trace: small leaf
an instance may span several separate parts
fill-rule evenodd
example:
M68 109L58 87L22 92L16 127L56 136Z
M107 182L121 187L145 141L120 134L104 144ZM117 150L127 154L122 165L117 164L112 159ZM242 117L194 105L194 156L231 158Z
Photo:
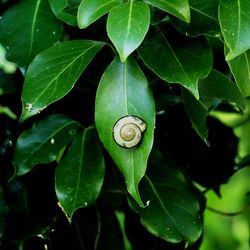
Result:
M58 44L42 52L38 55L36 57L29 67L26 74L22 95L23 111L20 120L22 121L34 115L39 113L50 104L58 100L64 96L70 91L81 74L94 57L97 52L104 46L104 43L84 40L75 40L71 41L66 41Z
M173 15L188 23L190 22L190 12L188 0L180 0L176 1L162 0L145 0L143 1L162 10L168 12Z
M79 127L79 124L68 117L63 115L51 115L45 119L35 123L32 129L27 130L22 133L19 137L16 144L15 151L13 159L13 163L16 169L16 175L22 175L28 173L36 164L49 163L56 160L60 150L69 143L73 136L76 132Z
M183 100L185 107L185 109L188 115L193 127L197 133L201 138L203 141L207 142L208 135L208 131L206 123L208 112L202 103L193 96L189 91L183 89L182 94Z
M79 7L77 16L78 24L79 28L85 28L87 27L94 22L104 15L108 13L112 8L121 3L122 3L122 0L82 0L82 1Z
M222 101L228 101L232 103L232 104L236 104L241 110L244 110L245 106L245 99L239 90L236 84L228 79L227 77L218 71L214 70L212 70L208 76L207 78L200 80L199 85L199 89L201 101L207 108L208 109L213 106L213 103L216 102L216 99Z
M104 178L104 160L101 148L97 136L96 131L94 127L91 127L76 135L69 150L59 163L56 172L56 192L60 205L65 213L72 219L73 214L78 208L89 206L93 204L97 198L100 192Z
M234 77L237 84L242 93L245 97L250 96L250 50L249 50L229 61L228 60L228 64Z
M172 22L177 29L182 31L185 34L191 36L198 36L203 34L213 36L220 34L220 28L218 18L218 9L219 1L209 0L205 1L195 0L189 0L189 2L191 13L191 21L189 24L185 23L180 20L175 18L171 20L173 21Z
M12 7L4 13L0 23L0 40L7 50L7 59L14 62L22 67L27 67L37 53L51 46L59 40L62 34L62 24L54 16L47 1L41 0L24 0Z
M150 18L150 11L148 6L146 3L137 1L130 1L125 3L121 4L113 8L110 12L108 16L107 25L107 29L108 35L110 39L113 43L117 50L119 54L121 61L124 62L131 53L140 45L144 38L149 28Z
M97 91L95 117L97 129L101 140L104 145L123 174L126 182L128 191L137 202L139 205L143 206L138 190L138 183L143 176L146 169L148 156L152 147L155 122L155 110L154 101L146 79L142 72L136 63L134 59L130 58L124 63L122 63L116 58L108 67L104 73L101 80ZM120 147L114 140L113 135L113 127L120 118L127 115L134 115L144 120L147 126L146 130L143 134L142 142L138 146L129 149Z
M144 63L161 78L166 81L172 83L179 83L190 90L198 98L199 95L198 90L198 80L207 76L211 70L212 64L212 55L209 46L203 38L189 38L182 36L175 36L172 30L168 30L164 33L158 29L152 29L152 31L148 33L142 45L139 49L139 53Z
M153 151L149 159L149 167L146 174L141 183L140 188L142 195L143 193L144 200L148 200L148 207L139 210L142 224L146 227L149 232L167 241L175 243L179 242L183 240L193 244L200 236L202 231L199 212L200 212L200 207L196 196L191 191L191 187L180 170L177 168L169 165L165 163L163 158L159 152Z
M68 24L73 26L77 26L77 11L81 0L49 0L52 10L57 18L63 21Z
M250 48L250 15L249 0L221 0L219 7L219 20L221 28L222 33L229 51L226 56L226 60L230 60L234 58L243 53Z

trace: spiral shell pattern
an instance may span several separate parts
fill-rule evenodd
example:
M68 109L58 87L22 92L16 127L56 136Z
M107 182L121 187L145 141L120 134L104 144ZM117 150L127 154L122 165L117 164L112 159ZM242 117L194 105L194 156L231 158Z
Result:
M137 146L141 140L143 132L146 130L146 124L141 118L134 116L130 115L121 118L117 121L113 128L113 136L116 143L120 146L126 148L131 148Z

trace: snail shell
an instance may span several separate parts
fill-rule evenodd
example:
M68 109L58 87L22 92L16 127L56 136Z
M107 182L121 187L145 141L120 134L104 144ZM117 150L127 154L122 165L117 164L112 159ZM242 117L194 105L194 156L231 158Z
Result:
M116 143L120 146L126 148L131 148L136 146L140 142L142 135L146 128L146 124L143 120L138 117L134 116L126 116L124 117L123 117L117 121L113 128L113 136Z

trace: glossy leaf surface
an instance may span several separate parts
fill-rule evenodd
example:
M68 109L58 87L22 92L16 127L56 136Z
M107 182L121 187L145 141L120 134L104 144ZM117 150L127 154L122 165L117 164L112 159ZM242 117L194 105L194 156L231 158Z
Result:
M82 1L79 7L77 17L78 22L78 26L81 28L85 28L87 27L94 22L104 15L108 13L112 8L121 3L122 3L122 0L82 0Z
M74 212L79 208L89 206L93 204L100 193L104 177L104 160L101 148L99 144L97 135L94 126L84 130L84 132L80 133L75 136L71 146L66 154L60 161L56 171L56 192L60 205L65 213L71 218L72 218Z
M188 91L183 91L183 100L185 108L193 127L201 138L206 142L208 135L208 130L206 125L206 121L208 113L212 110L216 108L219 104L225 101L234 105L238 105L236 106L243 111L245 107L245 100L243 96L235 83L231 81L224 75L216 70L212 70L208 77L199 81L199 86L200 100L196 100Z
M59 19L70 25L75 26L77 25L77 14L78 8L80 4L81 0L49 0L51 7L54 13L57 17Z
M71 41L66 41L58 44L42 52L38 55L36 57L30 65L26 75L22 95L23 111L20 120L22 121L34 115L39 113L50 104L58 100L64 96L70 91L81 74L94 57L97 52L104 46L104 43L84 40L75 40Z
M129 55L140 45L144 38L149 28L150 18L150 11L148 6L146 3L137 1L131 1L124 3L117 6L110 11L107 22L107 32L110 39L116 48L119 54L121 61L124 62Z
M245 97L250 96L250 50L249 50L229 61L228 62L230 68L232 72L236 82L239 88Z
M198 89L198 80L207 76L211 69L212 65L212 54L205 40L201 38L187 38L183 36L174 38L168 35L168 31L164 33L158 29L154 29L148 34L139 50L139 53L144 63L161 78L166 81L172 83L179 83L190 90L197 97L199 96Z
M230 60L234 58L243 53L250 48L250 15L249 0L221 0L219 7L219 19L222 33L229 51L226 56L226 60Z
M0 40L3 45L6 46L8 60L12 61L23 67L27 67L37 53L51 46L59 40L62 34L62 26L61 22L57 20L53 14L47 1L43 0L24 0L14 6L4 13L3 17L0 23Z
M149 205L145 208L140 210L139 212L142 224L153 234L167 241L176 243L184 240L191 243L196 241L201 234L202 228L199 214L200 208L198 200L192 192L190 185L185 178L182 172L176 168L166 163L160 153L153 151L150 157L148 170L140 185L140 189L143 194L144 199L147 200Z
M214 103L216 103L216 100L223 101L227 101L238 106L239 109L244 110L245 106L245 100L238 87L235 83L231 81L224 75L218 71L214 70L212 70L210 74L209 74L207 78L200 80L199 84L199 88L200 96L202 103L206 106L208 110L213 107Z
M125 177L128 191L137 202L142 206L143 206L138 190L138 183L146 171L147 161L153 142L153 138L155 119L155 112L154 101L146 79L142 72L134 60L131 58L124 63L122 63L116 58L109 66L104 73L101 80L97 91L95 116L96 124L100 139ZM142 142L136 147L129 149L123 148L117 145L113 138L113 127L120 118L127 115L133 115L137 116L146 122L147 127L146 130L142 136Z
M79 127L79 124L68 117L63 115L51 115L45 119L38 122L34 124L32 128L23 132L18 139L16 144L14 156L13 161L16 171L16 175L22 175L30 171L37 164L45 163L49 163L56 160L58 156L60 150L69 143L73 136L77 131Z
M160 9L170 13L171 14L175 16L188 23L190 22L190 12L188 0L179 0L175 1L163 0L144 0L144 2L145 2Z
M192 127L196 130L197 134L201 137L202 140L206 142L207 140L208 135L208 131L206 123L208 112L203 103L196 99L189 91L183 89L182 93L183 101L185 108L186 111L192 124Z
M220 33L220 28L218 18L218 9L219 1L217 0L209 0L205 1L195 0L189 0L190 9L191 13L191 22L188 24L184 23L177 19L173 19L172 21L176 27L184 33L184 34L192 36L198 36L202 34L211 35L209 36L214 36Z

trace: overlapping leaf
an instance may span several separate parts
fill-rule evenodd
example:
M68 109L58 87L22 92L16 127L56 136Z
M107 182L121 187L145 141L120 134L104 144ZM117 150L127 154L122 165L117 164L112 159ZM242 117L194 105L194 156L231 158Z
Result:
M215 107L214 104L215 103L219 100L220 101L227 101L232 104L234 105L235 104L239 109L244 110L245 106L245 100L238 87L235 83L230 80L224 75L218 71L216 70L212 70L210 74L209 74L207 78L200 80L199 84L199 88L200 96L202 103L205 104L206 108L209 110Z
M117 59L112 62L106 70L103 75L97 91L95 116L96 124L100 138L102 142L123 174L126 182L128 191L137 202L142 206L143 206L138 190L138 183L145 173L147 165L147 161L153 142L153 138L155 119L155 112L154 101L146 79L142 72L139 68L134 59L130 58L124 64ZM139 117L145 121L147 125L146 131L144 132L141 144L136 147L129 149L123 148L117 145L113 138L113 127L120 118L127 115L134 115Z
M78 26L81 28L85 28L87 27L94 22L107 13L114 7L119 4L122 3L122 0L82 0L82 1L79 7L77 17L78 22Z
M171 14L175 16L188 23L190 22L190 12L188 0L179 0L175 1L163 0L144 0L144 2L170 13Z
M173 31L169 30L164 33L159 30L153 29L146 37L142 45L139 49L139 53L144 63L161 78L166 81L172 83L179 83L190 90L197 97L199 96L198 89L198 80L207 76L211 70L212 64L212 55L209 47L205 40L201 38L189 38L182 36L175 37Z
M112 9L109 14L107 22L107 29L108 35L111 40L116 48L119 54L121 61L124 62L129 55L140 45L144 38L149 28L150 18L150 11L148 6L146 3L137 1L130 1L125 3L120 4Z
M14 6L4 13L3 17L0 23L0 42L6 47L8 60L12 61L23 67L27 67L36 54L45 49L51 46L58 41L62 34L62 25L60 21L58 21L51 11L50 7L47 1L41 0L24 0Z
M22 133L19 137L16 144L15 151L13 159L13 163L15 167L17 175L22 175L30 171L37 164L45 163L49 163L56 160L58 156L59 152L63 147L69 143L73 136L79 128L79 124L75 121L66 116L62 115L51 115L45 119L35 123L32 129L27 130Z
M228 60L228 64L234 77L237 84L239 88L245 97L250 96L250 49L239 56L229 61Z
M26 75L22 95L23 111L20 120L22 121L34 115L39 113L50 104L58 100L64 96L70 91L81 74L96 54L104 45L104 43L84 40L73 40L71 41L66 41L58 44L42 52L38 55L36 57L30 65Z
M191 190L190 185L185 178L182 172L175 167L165 163L164 159L159 152L153 151L149 159L149 167L146 174L141 183L140 187L144 200L148 201L148 207L139 210L142 224L153 234L167 241L176 243L183 240L191 243L196 241L201 236L202 228L200 218L200 206L197 198Z
M177 19L172 20L175 26L176 27L184 33L184 34L192 36L198 36L202 34L210 35L214 36L218 34L219 34L220 30L218 18L218 9L219 1L210 0L206 1L194 0L189 0L189 2L191 13L191 22L188 24L186 24Z
M208 113L219 105L222 101L226 101L234 105L238 105L239 109L244 110L245 106L245 100L243 96L235 83L231 81L224 75L216 70L212 70L208 77L203 80L199 80L199 86L200 100L196 100L188 91L183 91L183 99L186 111L194 128L200 137L206 142L208 136L208 132L206 124L206 120Z
M56 170L56 193L60 204L64 211L71 219L74 212L79 208L88 206L93 204L100 193L104 177L104 160L97 136L94 126L89 128L84 130L84 132L80 133L75 136L71 146L65 156L61 160Z
M229 51L226 56L226 60L230 60L234 58L243 53L250 48L250 15L249 0L221 0L219 7L219 19L222 33Z
M208 112L208 111L201 102L194 97L189 91L183 89L182 94L183 100L185 107L185 109L187 113L192 124L192 126L196 131L200 138L206 142L207 142L208 135L208 131L206 123Z
M57 17L59 19L65 22L70 25L75 26L77 25L77 14L78 8L80 4L81 0L49 0L51 7L54 13Z

